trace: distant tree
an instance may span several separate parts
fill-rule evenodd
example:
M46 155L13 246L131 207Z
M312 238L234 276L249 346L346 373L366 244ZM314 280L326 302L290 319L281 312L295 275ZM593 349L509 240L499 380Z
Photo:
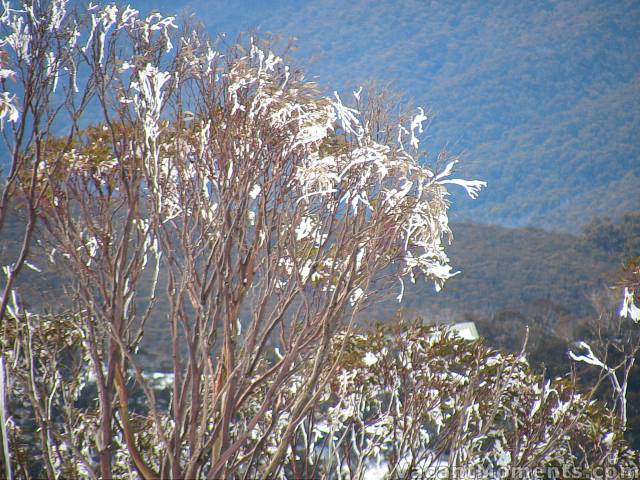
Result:
M583 229L583 235L588 243L594 247L598 248L605 251L613 251L617 252L622 249L624 242L623 236L618 227L610 218L606 217L602 218L596 218Z
M612 222L608 217L596 218L584 228L582 237L585 243L591 247L605 252L614 254L619 257L621 262L625 264L640 254L640 213L636 212L630 212L625 214L621 221L617 223Z
M629 262L635 257L640 256L640 212L630 212L625 215L619 227L624 239L624 245L623 258L625 262Z
M637 361L640 356L640 330L637 324L640 319L640 310L636 304L636 300L640 287L640 269L633 259L624 269L614 293L610 291L605 297L614 297L613 305L605 300L596 302L597 316L582 322L583 338L575 344L569 355L575 361L589 366L599 372L598 384L602 379L605 386L603 396L611 401L613 405L612 410L618 413L622 427L636 445L638 440L638 409L636 401L629 401L630 397L636 399L640 386L637 381L639 371ZM622 289L622 305L618 307L619 298L615 298Z
M625 267L619 283L622 289L623 296L622 303L619 314L623 317L628 318L637 323L640 323L640 257L635 257L630 260Z

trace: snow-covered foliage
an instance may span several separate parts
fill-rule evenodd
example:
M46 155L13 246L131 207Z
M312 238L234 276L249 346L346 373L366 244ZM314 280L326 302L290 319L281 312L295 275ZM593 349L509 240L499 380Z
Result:
M637 303L640 302L640 258L635 258L630 260L624 270L624 273L620 283L622 287L622 304L619 313L620 317L628 318L640 324L640 308Z
M33 315L13 304L5 321L1 344L7 368L6 372L10 388L8 402L11 415L9 419L9 435L15 478L28 478L38 471L40 475L77 477L91 471L92 467L79 461L72 451L77 450L81 458L90 458L97 447L93 439L98 427L96 410L80 405L81 393L90 382L90 373L88 351L84 347L79 315ZM55 417L55 426L48 423ZM47 445L47 449L40 449L41 445ZM41 444L38 437L44 440Z
M577 472L586 477L598 467L615 465L618 471L635 471L638 455L626 446L616 415L579 390L571 378L547 379L531 370L523 355L505 355L492 350L477 341L464 340L448 329L403 324L358 335L340 333L334 337L336 368L330 362L325 368L333 370L310 410L300 421L274 476L278 478L437 478L454 471L454 478L507 478L541 469L547 472ZM81 316L35 316L17 310L18 318L10 316L10 334L3 336L3 342L21 346L8 358L13 416L10 424L17 474L49 458L49 470L69 477L90 476L100 445L96 441L99 428L98 413L89 395L96 382L91 375ZM249 425L274 383L271 379L262 385L236 413L235 429L250 428L250 434L240 447L234 478L259 476L281 444L293 413L290 409L268 411L256 425ZM151 465L163 454L148 417L132 414L139 446ZM113 476L139 479L122 434L113 435ZM278 404L298 397L307 372L301 369L277 389ZM30 426L33 420L49 435L50 450L45 457L35 446L38 429ZM173 384L172 375L157 374L146 376L158 393ZM62 413L53 424L45 427L43 409L55 409ZM272 364L266 361L257 368L256 376L263 376ZM30 368L35 370L39 384L31 384ZM170 415L162 414L167 428L172 428ZM240 461L246 455L254 455L251 462ZM263 445L257 455L255 445ZM33 328L37 321L43 329Z
M640 322L640 307L637 306L634 292L630 288L626 287L623 290L623 296L622 305L619 312L620 316L629 318L630 319L637 323Z
M547 379L531 370L524 356L505 355L489 349L478 342L470 342L443 328L404 325L363 335L335 335L335 356L340 355L338 366L317 398L314 408L301 421L276 476L280 478L439 478L447 472L457 472L453 478L510 478L518 472L532 472L535 468L550 469L564 467L587 476L595 467L611 464L633 468L637 455L625 445L616 416L592 399L590 393L581 393L570 378ZM282 412L277 416L269 414L253 429L245 447L248 455L257 441L264 446L263 458L256 458L249 470L240 469L239 474L257 477L277 449L290 421L291 412ZM295 398L304 382L305 371L291 377L278 394L283 402L289 397ZM260 401L252 401L239 413L248 420L260 406Z
M9 383L9 406L11 413L8 427L12 455L14 478L30 478L34 476L52 478L95 478L95 459L101 447L99 433L99 412L95 400L96 380L91 365L91 352L87 340L87 328L81 314L36 315L13 306L6 321L0 345L5 353L6 372ZM113 432L114 478L136 478L128 459L129 455L122 433ZM133 420L139 425L139 440L148 451L153 451L154 440L151 430L144 428L147 418L132 413ZM166 388L164 376L155 374L148 380L159 391Z
M280 478L439 478L445 473L456 472L452 478L512 478L515 474L563 467L586 475L596 467L611 463L633 469L637 455L626 446L616 416L592 399L591 394L579 392L572 378L547 379L531 370L524 356L505 355L489 349L480 343L466 340L443 328L403 325L362 335L338 335L334 338L336 355L341 352L337 369L317 399L315 407L301 422L278 473ZM246 447L257 441L265 444L264 459L245 474L256 476L276 448L289 421L289 412L277 417L269 416L254 429ZM279 395L294 397L303 381L304 372L291 378ZM256 403L247 406L250 410L260 406Z

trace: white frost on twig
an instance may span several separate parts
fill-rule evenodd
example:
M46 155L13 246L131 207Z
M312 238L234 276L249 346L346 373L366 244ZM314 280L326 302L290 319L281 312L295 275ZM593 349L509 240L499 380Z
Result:
M640 309L635 303L635 299L634 292L625 286L623 293L623 301L619 313L621 317L629 318L635 322L640 322Z

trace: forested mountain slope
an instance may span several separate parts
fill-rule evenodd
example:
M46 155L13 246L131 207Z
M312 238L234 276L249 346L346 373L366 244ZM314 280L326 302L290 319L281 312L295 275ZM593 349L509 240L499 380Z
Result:
M431 284L423 283L408 285L402 306L409 312L439 321L443 319L460 320L468 313L492 314L504 310L518 311L528 315L553 312L579 317L593 314L592 296L613 285L625 261L640 254L640 213L626 214L621 223L614 223L606 219L595 220L578 235L550 232L533 228L510 229L498 226L463 223L452 225L455 239L449 249L451 262L461 273L448 281L443 290L437 294ZM380 308L381 315L373 314L374 318L383 318L399 305L394 302L386 302Z

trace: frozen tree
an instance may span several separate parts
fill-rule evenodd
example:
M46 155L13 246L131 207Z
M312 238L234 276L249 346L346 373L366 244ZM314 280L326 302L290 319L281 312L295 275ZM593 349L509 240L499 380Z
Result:
M387 123L362 92L356 92L354 104L345 103L337 94L327 99L264 44L254 40L221 52L194 29L177 29L174 18L153 14L145 17L130 7L90 5L87 12L76 12L64 1L4 4L2 20L3 82L2 118L12 135L7 137L13 160L3 198L18 197L27 204L29 220L20 261L8 267L1 313L5 314L16 273L26 257L36 217L47 231L51 261L74 273L82 338L98 393L97 425L91 442L98 455L98 474L107 479L114 474L118 434L141 477L229 476L238 469L255 468L267 476L277 471L301 420L312 409L331 376L332 340L337 329L350 329L358 310L372 294L394 283L401 298L405 280L430 279L439 288L452 274L443 246L448 236L446 184L461 185L474 198L484 183L450 178L455 160L437 175L420 161L419 139L426 116L421 110L404 124ZM171 336L174 381L170 409L160 411L135 354L147 322L162 288L170 306L163 316ZM139 445L128 419L126 377L131 375L147 393L150 439L145 448ZM268 418L286 422L280 445L263 466L265 443L251 441L257 429ZM302 368L309 368L294 397L285 394L286 386ZM92 465L92 457L79 447L68 449L84 465ZM150 271L152 292L141 299L140 280ZM249 418L239 414L256 401L257 407ZM17 304L10 318L19 323L22 314ZM51 428L51 418L42 417L45 430Z
M353 400L343 363L354 341L357 312L375 295L392 290L401 301L406 281L432 281L438 290L453 274L444 247L449 238L447 186L460 186L474 199L485 183L451 178L456 161L444 161L440 173L427 167L419 142L427 116L423 110L393 122L378 98L359 89L348 102L336 94L327 98L263 42L253 39L221 51L193 26L178 29L175 19L154 13L146 17L130 7L90 5L86 11L76 11L64 0L2 5L2 97L0 116L13 159L1 208L14 198L27 213L24 247L17 262L7 268L0 315L5 317L2 351L16 394L26 401L39 425L40 458L47 475L158 478L250 478L297 474L296 452L303 443L310 457L329 462L319 476L343 472L343 464L362 473L373 453L395 442L395 457L385 457L397 471L420 467L431 446L410 453L409 442L436 438L419 425L434 422L437 402L450 402L436 390L446 381L467 409L464 423L458 413L444 444L450 464L466 462L474 448L467 426L484 422L468 387L490 364L475 363L467 380L450 383L456 375L447 363L440 375L421 378L417 423L409 423L399 438L387 423L374 430L357 430L365 420L360 409L334 427L347 435L360 460L344 463L344 444L306 426L312 418L326 414L328 391L337 395L336 414ZM65 316L32 315L19 306L13 280L26 260L36 222L40 221L51 262L73 275L73 313ZM168 406L159 400L138 351L149 318L164 325L172 348L171 396ZM532 428L542 443L530 445L540 459L553 447L541 437L552 429L570 431L561 421L573 405L554 393L552 407L563 411ZM374 395L392 395L391 403L373 401L379 408L412 409L412 405L395 401L406 387L394 381ZM361 360L374 371L383 353L371 351ZM78 401L95 384L96 399L80 409ZM132 409L134 388L146 398L142 411ZM518 391L519 385L506 381L492 392ZM47 343L46 325L66 332ZM305 442L305 433L326 444L327 450ZM535 399L549 391L527 384ZM516 371L507 378L525 379ZM487 405L502 405L495 397ZM478 435L490 435L478 425ZM512 362L502 368L517 369Z
M0 322L4 319L17 275L26 266L30 266L27 260L32 243L38 212L48 189L47 179L40 175L48 165L54 164L61 158L53 158L44 150L55 130L61 142L70 142L77 130L78 122L84 111L90 96L88 83L80 88L77 80L81 54L76 45L78 30L67 25L65 3L42 4L38 2L13 5L3 1L0 23L0 80L2 87L0 98L0 125L5 143L8 162L4 159L0 167L5 175L0 196L0 231L4 227L8 215L18 207L26 219L23 230L21 245L17 257L11 264L3 266L3 281L0 300ZM67 128L53 127L62 116L69 120Z
M631 260L625 268L617 285L622 291L622 305L614 310L604 301L604 307L597 308L598 312L597 318L587 324L587 335L592 338L577 342L569 355L572 360L597 369L600 373L600 381L604 380L610 387L611 397L620 418L623 428L627 428L628 414L628 402L627 395L630 384L633 380L633 374L640 348L640 332L637 324L640 319L640 311L635 304L640 285L640 269L636 261Z
M573 377L548 379L530 368L523 352L518 355L507 355L491 350L481 343L464 340L446 329L402 323L350 337L339 362L339 371L323 395L319 406L299 425L297 441L290 444L287 460L282 467L282 476L299 478L531 478L537 468L544 478L586 477L597 468L615 463L621 471L637 473L637 455L625 443L616 413L593 401L593 391L579 392Z
M623 290L623 296L622 303L619 314L622 317L628 318L636 323L640 322L640 308L637 304L640 297L640 259L636 258L631 260L626 267L623 277L620 282L620 284Z

